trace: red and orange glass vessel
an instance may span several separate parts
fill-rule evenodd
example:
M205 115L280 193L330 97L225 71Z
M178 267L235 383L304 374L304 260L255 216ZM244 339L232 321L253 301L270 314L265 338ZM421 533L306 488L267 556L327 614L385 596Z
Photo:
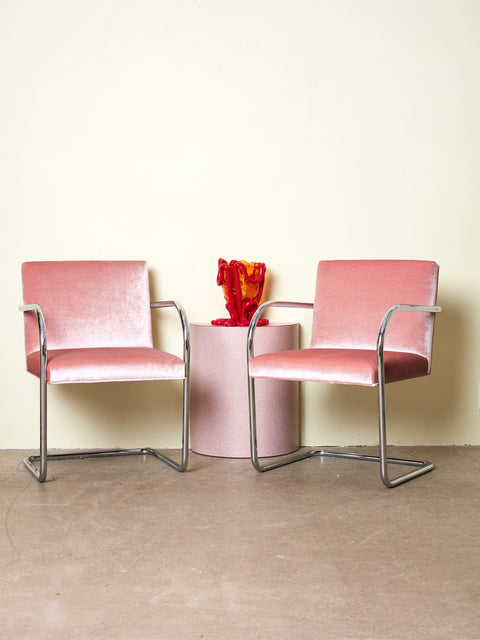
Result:
M218 261L217 285L222 286L226 303L226 308L231 318L212 320L212 325L233 326L248 326L252 317L259 305L264 287L266 267L264 263L233 260L229 262L221 258ZM268 320L262 319L259 324L268 324Z

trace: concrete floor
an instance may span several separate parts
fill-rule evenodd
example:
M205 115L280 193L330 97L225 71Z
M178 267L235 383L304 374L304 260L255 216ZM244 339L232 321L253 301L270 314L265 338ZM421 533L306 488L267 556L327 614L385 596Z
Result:
M40 486L21 464L24 451L0 451L0 507L4 524L0 536L0 637L74 640L184 639L392 639L429 638L455 640L480 639L480 447L431 447L394 450L395 454L430 458L437 466L433 472L393 490L382 487L376 463L312 459L263 474L255 472L248 461L205 457L192 454L189 471L181 475L152 457L139 457L50 463L48 482Z

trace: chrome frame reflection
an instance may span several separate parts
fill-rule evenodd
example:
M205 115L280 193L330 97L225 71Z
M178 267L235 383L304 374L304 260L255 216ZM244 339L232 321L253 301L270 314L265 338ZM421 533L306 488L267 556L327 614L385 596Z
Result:
M250 360L254 357L254 336L258 321L267 308L272 307L302 308L313 309L313 303L278 301L269 301L262 304L257 310L251 320L248 332L247 341L248 393L250 428L250 443L252 464L257 471L264 472L314 456L343 458L347 459L379 462L381 479L386 488L392 488L430 471L434 468L434 464L428 461L387 457L387 441L385 397L384 344L387 327L393 315L399 311L410 311L432 313L441 313L441 307L437 306L408 305L402 304L392 306L385 314L380 325L377 339L378 395L379 435L379 455L371 455L324 450L318 447L307 447L269 462L262 464L258 456L255 389L255 378L250 376L249 369ZM388 464L411 466L415 469L391 479L388 472Z
M39 455L35 455L24 458L23 462L26 467L39 482L45 482L47 474L47 461L83 459L101 457L111 457L137 455L151 455L161 460L177 471L182 472L187 469L189 453L190 389L190 338L189 327L186 314L182 306L179 302L172 300L149 303L151 309L158 308L174 307L178 313L182 327L183 347L183 358L185 365L185 376L183 380L182 423L182 437L181 458L180 463L154 448L148 447L144 448L103 450L85 450L62 454L48 454L47 441L47 367L48 356L46 327L44 315L40 305L36 304L23 305L18 308L22 312L35 312L38 324L39 332L40 360L40 450ZM35 464L39 462L39 467Z

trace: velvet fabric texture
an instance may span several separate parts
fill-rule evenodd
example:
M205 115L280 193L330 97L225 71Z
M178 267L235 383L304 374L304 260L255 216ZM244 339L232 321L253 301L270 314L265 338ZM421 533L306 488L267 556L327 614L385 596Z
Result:
M438 264L428 261L402 260L354 260L350 261L321 261L318 266L310 349L264 354L253 358L249 364L250 376L373 386L378 384L376 345L380 324L389 307L399 304L432 306L436 304L438 273ZM435 314L407 311L399 311L394 314L387 328L384 353L386 382L390 382L423 376L430 372Z
M185 362L179 357L153 348L148 270L145 261L67 261L63 262L30 262L22 264L23 304L39 304L45 316L48 355L47 366L47 382L53 384L64 383L133 380L181 379L185 377ZM34 312L25 312L25 345L27 370L36 376L40 376L38 325Z
M139 347L107 347L81 349L49 350L47 364L47 382L51 384L86 382L180 379L185 378L185 366L184 361L172 354L151 348ZM27 357L27 370L37 376L40 376L40 359L38 350Z

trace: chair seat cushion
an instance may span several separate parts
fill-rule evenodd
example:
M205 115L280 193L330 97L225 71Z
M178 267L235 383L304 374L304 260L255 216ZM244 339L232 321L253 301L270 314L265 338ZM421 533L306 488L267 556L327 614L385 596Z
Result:
M376 350L311 348L307 349L285 351L265 354L254 357L249 364L249 372L251 377L284 379L302 381L319 381L340 384L374 386L378 384L377 360ZM385 351L384 356L386 382L391 382L428 375L428 360L419 354Z
M51 384L145 380L177 379L183 379L185 375L185 364L183 360L172 354L157 349L146 347L109 347L104 348L66 349L48 351L47 368L47 382ZM27 357L27 370L36 376L40 377L40 358L38 350Z

